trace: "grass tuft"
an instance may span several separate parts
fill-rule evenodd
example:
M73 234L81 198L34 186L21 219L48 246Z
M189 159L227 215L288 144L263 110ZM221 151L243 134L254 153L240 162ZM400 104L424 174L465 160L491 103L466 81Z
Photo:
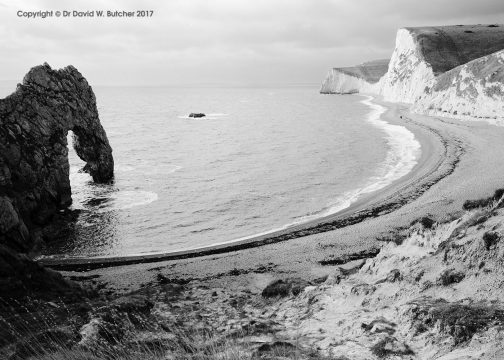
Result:
M470 210L478 208L486 207L491 205L495 202L499 202L503 196L504 194L504 189L497 189L492 197L477 199L479 200L466 200L463 205L463 209L466 210Z
M491 231L484 233L482 239L486 249L488 250L500 240L500 236L498 233Z
M452 337L454 341L455 345L471 340L474 335L478 332L487 329L493 325L500 325L504 324L504 310L482 302L474 304L450 303L442 299L436 300L427 300L417 304L413 311L413 318L417 322L416 326L421 332L436 328L443 333Z

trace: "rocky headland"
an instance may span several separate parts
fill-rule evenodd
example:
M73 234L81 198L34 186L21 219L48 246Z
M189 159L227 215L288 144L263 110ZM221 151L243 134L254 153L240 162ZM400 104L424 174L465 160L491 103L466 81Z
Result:
M31 261L30 257L43 243L51 238L51 225L59 218L65 217L72 202L69 172L67 133L73 131L75 152L87 163L83 171L88 172L96 182L112 182L114 165L111 148L105 132L100 122L94 93L84 77L72 65L60 70L54 70L47 64L31 68L13 94L0 101L0 298L14 296L47 293L54 295L54 291L75 288L58 274L46 269Z

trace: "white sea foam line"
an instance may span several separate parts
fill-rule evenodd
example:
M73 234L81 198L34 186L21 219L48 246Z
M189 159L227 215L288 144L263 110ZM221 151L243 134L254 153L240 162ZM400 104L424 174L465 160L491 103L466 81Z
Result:
M318 214L304 217L297 221L286 226L298 225L307 221L337 213L349 207L359 199L363 195L371 193L380 190L409 173L414 167L420 154L421 146L415 137L413 133L403 126L390 124L380 118L388 110L382 106L372 102L373 97L367 96L368 97L360 102L372 108L366 120L373 125L383 130L387 135L387 143L389 147L386 158L382 164L378 167L380 173L370 178L367 184L360 188L346 192L336 200L334 204L327 209L322 211Z
M81 190L72 193L72 209L87 209L85 203L92 198L101 198L107 200L105 205L97 207L94 211L97 213L102 213L117 210L123 210L146 205L158 200L158 194L154 192L136 190L132 191L124 190L116 192L111 192L104 189L100 191L100 188L96 188L91 191L85 189L92 180L91 176L85 172L81 172L79 167L72 166L70 169L70 180L72 188Z
M94 211L98 213L102 213L111 211L116 210L123 210L128 209L139 206L143 206L151 203L158 200L158 194L153 192L145 191L119 191L108 196L110 203L105 206Z
M80 171L81 168L77 166L70 166L70 172L69 177L72 190L72 209L85 209L83 203L86 199L86 194L82 191L74 191L77 189L81 190L86 187L88 182L92 181L92 177L87 173Z
M367 121L386 132L389 149L385 160L379 168L382 174L373 176L366 185L361 188L347 192L338 198L335 204L317 214L303 217L297 221L287 224L281 227L259 233L252 235L213 244L209 246L228 244L245 240L283 230L323 217L335 214L349 207L359 199L363 195L371 193L384 188L410 172L414 167L417 164L421 149L421 145L415 137L413 133L403 126L390 124L381 119L381 115L385 113L387 109L382 106L372 102L373 97L367 96L368 97L360 102L372 108L368 115Z

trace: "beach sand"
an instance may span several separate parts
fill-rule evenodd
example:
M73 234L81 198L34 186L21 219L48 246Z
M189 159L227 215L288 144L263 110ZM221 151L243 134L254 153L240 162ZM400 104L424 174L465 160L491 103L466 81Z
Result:
M391 124L403 125L413 132L420 143L422 152L417 164L411 172L385 188L362 198L347 209L337 214L265 236L247 240L243 246L217 249L218 253L190 258L100 268L84 272L65 271L64 274L75 277L94 278L107 284L108 290L116 292L128 292L154 284L160 276L182 282L195 279L227 286L243 285L259 291L273 278L298 277L310 280L332 273L335 267L321 264L341 259L350 254L360 254L365 257L383 244L377 238L391 235L423 216L430 216L439 222L461 213L463 202L468 199L475 199L492 195L494 190L504 185L504 127L497 127L486 123L422 116L409 113L408 106L399 104L385 103L375 99L375 102L387 107L387 112L381 117ZM247 247L253 244L262 246ZM299 236L308 233L312 235Z

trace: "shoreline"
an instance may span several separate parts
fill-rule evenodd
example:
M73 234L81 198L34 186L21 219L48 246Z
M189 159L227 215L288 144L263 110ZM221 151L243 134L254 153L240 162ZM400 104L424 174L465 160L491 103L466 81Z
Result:
M411 171L395 180L381 189L365 194L349 206L341 211L281 229L261 234L197 248L153 254L125 256L85 258L41 258L37 260L41 264L54 269L66 271L87 271L100 268L177 260L231 252L270 244L335 230L359 223L367 219L377 217L394 211L419 197L432 186L445 177L452 173L459 160L461 150L456 147L451 146L450 142L434 129L403 116L402 121L398 121L398 111L396 105L383 102L371 97L366 100L370 101L371 113L375 110L372 105L381 106L386 109L377 119L391 125L399 125L414 134L414 139L421 143L421 153Z
M408 126L428 150L423 152L418 164L410 175L401 179L401 183L379 192L381 197L373 199L377 207L387 203L387 199L407 200L408 196L415 198L389 211L378 212L356 223L328 231L307 233L301 237L265 242L259 246L250 246L191 257L120 264L104 267L95 266L94 269L69 267L61 272L64 277L87 285L103 287L107 293L119 296L164 286L171 283L183 285L187 289L238 288L260 294L264 287L275 280L295 277L313 283L333 275L341 265L349 269L363 264L366 258L374 257L389 242L399 241L408 234L413 224L423 217L427 217L440 224L448 222L465 214L462 205L466 200L491 197L497 189L503 187L504 164L501 160L504 153L504 144L501 140L504 135L504 127L497 127L481 122L470 123L409 113L409 108L404 104L382 103L388 108L387 121ZM426 184L424 188L418 188L418 183ZM429 170L438 169L433 175ZM436 175L446 175L437 179Z

